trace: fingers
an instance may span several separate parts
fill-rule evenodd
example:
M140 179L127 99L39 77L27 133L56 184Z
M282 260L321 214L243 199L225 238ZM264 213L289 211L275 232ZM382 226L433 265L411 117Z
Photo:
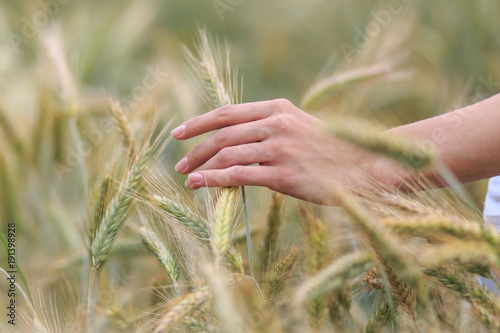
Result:
M176 139L182 140L191 138L202 134L211 131L225 127L257 120L262 119L267 117L284 102L276 101L272 101L249 103L223 106L207 113L191 119L182 124L171 132Z
M242 124L223 128L189 152L176 166L176 171L185 174L190 172L201 166L224 148L256 142L264 141L270 137L270 130L261 123L263 121L257 121L250 124ZM219 157L225 157L230 158L227 154L229 150ZM256 161L247 164L257 163L261 161Z
M276 177L272 175L275 174L274 167L266 166L233 166L229 168L220 170L210 170L198 171L189 175L185 184L189 189L194 190L203 187L238 186L247 185L271 187L274 182Z
M264 143L253 143L249 144L241 145L230 147L228 147L221 150L213 157L198 169L198 171L214 169L223 169L238 165L250 165L256 163L270 163L273 159L273 153L266 149Z

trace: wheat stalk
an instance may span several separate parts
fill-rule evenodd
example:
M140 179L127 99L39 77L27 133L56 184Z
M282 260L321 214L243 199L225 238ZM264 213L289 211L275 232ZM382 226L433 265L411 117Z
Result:
M25 157L24 155L26 150L24 142L18 134L11 122L5 114L1 108L0 110L0 127L4 131L4 135L6 139L12 147L12 148L21 158Z

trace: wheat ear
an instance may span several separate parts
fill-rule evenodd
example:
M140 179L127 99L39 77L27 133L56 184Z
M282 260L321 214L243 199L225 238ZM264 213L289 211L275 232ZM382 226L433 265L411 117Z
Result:
M440 266L425 271L426 274L435 278L445 287L455 292L464 299L474 304L481 306L493 316L499 318L500 318L500 298L496 296L484 288L480 286L475 279L463 273L456 269Z
M267 285L269 305L274 306L281 295L288 285L291 278L297 265L301 253L299 247L292 247L289 252L285 254L277 260L272 270L270 278Z
M373 333L380 332L392 321L396 318L397 310L397 306L391 306L390 302L385 301L380 304L380 305L368 322L364 332L369 333Z
M268 262L269 258L273 253L275 249L278 236L279 229L282 223L281 211L283 204L283 196L277 193L273 193L271 206L267 218L267 228L266 233L264 239L264 248L263 252L261 256L263 262Z
M125 181L119 190L118 194L110 203L104 214L101 222L96 230L91 246L92 260L93 267L97 269L105 259L118 233L123 227L129 206L134 198L130 195L130 191L136 190L141 186L142 182L143 174L149 164L153 148L146 148L143 153L137 156L133 164L126 177Z
M93 239L95 236L96 230L98 229L101 222L107 206L109 202L111 190L110 189L111 178L108 174L104 179L101 184L100 188L99 193L96 200L93 215L93 221L90 227L90 230L88 229L90 241L90 244L92 244Z
M109 98L109 110L115 124L121 134L122 134L124 145L129 150L130 156L134 156L135 152L137 149L137 144L134 133L120 104L119 101Z
M304 207L300 207L300 214L303 221L306 233L308 237L307 242L305 262L306 260L306 273L311 276L315 274L326 266L329 260L328 242L329 230L329 225L320 219L314 216L312 212ZM327 302L327 298L323 293L316 297L310 298L304 303L308 314L308 320L311 326L316 330L320 330L324 325L326 321L328 313Z
M382 278L376 267L375 267L364 273L362 280L364 281L367 286L369 290L380 290L384 289L384 283Z
M441 264L453 264L463 268L471 273L478 274L491 278L491 267L498 267L497 258L488 246L483 243L458 241L452 241L452 242L436 246L429 250L422 253L419 257L419 261L423 266L431 268Z
M195 235L204 242L208 241L210 237L209 234L209 230L207 226L199 215L188 207L168 198L161 196L154 195L147 198L153 205L166 212L175 219L185 226Z
M370 123L357 119L354 121L347 118L341 118L331 123L331 128L334 135L345 141L356 145L368 151L380 154L393 159L415 170L419 170L432 167L436 162L436 155L433 149L421 143L399 135L392 134L388 135L384 134L384 130Z
M197 236L204 245L209 246L210 242L210 232L208 227L200 216L194 211L188 207L163 196L152 195L148 197L148 201L158 208L165 212L190 230L193 234ZM240 253L237 248L230 245L226 254L227 259L237 273L244 273L243 261Z
M400 220L389 218L384 219L380 221L394 232L400 234L407 234L415 236L429 237L444 236L452 236L461 239L472 240L489 244L496 253L500 256L500 233L493 227L487 225L483 226L477 223L460 219L454 219L441 216L428 216L430 217L415 218Z
M315 275L311 277L300 286L295 293L294 300L297 304L301 304L306 301L327 293L338 288L346 281L360 274L370 268L373 264L373 257L370 253L364 252L353 252L355 253L348 254L334 261L324 269L320 271Z
M221 331L215 326L206 320L205 320L194 315L191 315L186 317L183 321L183 325L189 330L189 332L212 333L220 333Z
M187 315L196 309L202 304L214 296L212 290L209 286L203 286L197 290L173 300L176 304L166 313L161 317L157 326L153 331L153 333L170 332L169 329L181 320ZM231 275L227 277L227 286L233 286L242 278L238 275Z
M216 260L220 260L226 253L230 244L231 238L233 214L235 210L235 205L238 189L231 187L226 187L221 189L216 205L214 213L211 234L211 241L212 247Z
M476 315L487 330L492 333L498 333L500 330L500 320L498 314L497 316L493 315L481 305L476 303L473 303L473 311L475 315Z
M145 244L151 251L156 257L162 267L172 280L175 290L180 297L180 290L178 285L179 273L179 269L172 253L158 237L153 230L148 229L142 226L139 230L142 239Z
M189 294L183 296L181 300L172 308L164 315L161 318L153 333L169 332L169 329L181 320L188 314L199 307L199 306L212 297L212 293L211 289L207 285Z
M90 270L89 279L87 305L87 326L90 331L95 331L95 315L98 286L98 270L105 260L118 234L124 226L132 200L130 192L139 189L142 184L142 180L143 174L149 164L153 150L153 147L146 147L142 153L136 156L135 160L117 194L110 202L103 215L102 219L98 225L93 227L94 235L90 245L90 252L92 259Z
M393 295L400 303L403 309L415 319L416 307L416 297L414 290L420 293L420 274L411 264L412 260L411 256L404 249L403 245L377 222L372 219L365 213L364 209L360 206L349 196L345 192L337 191L337 196L341 201L346 211L350 216L353 222L365 235L383 267L389 281Z
M330 99L339 93L348 89L358 84L367 82L386 76L392 72L394 68L389 64L377 64L375 65L367 66L347 71L339 74L335 73L315 83L304 95L300 103L302 109L312 109L325 103Z

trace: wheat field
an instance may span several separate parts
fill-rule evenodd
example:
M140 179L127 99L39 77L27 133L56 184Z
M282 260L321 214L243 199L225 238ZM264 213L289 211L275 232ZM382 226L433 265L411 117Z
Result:
M499 286L500 231L485 222L481 213L487 182L459 185L432 150L416 142L390 139L380 134L387 128L441 114L493 95L500 89L499 40L499 1L320 1L145 1L49 0L45 1L5 1L0 7L0 80L0 229L1 309L0 332L156 332L500 332L500 294L492 291ZM223 105L286 97L302 109L328 122L337 138L392 160L411 170L438 168L450 187L434 191L424 179L406 186L419 190L409 194L388 192L375 184L361 193L339 187L332 189L341 204L335 207L314 205L259 187L238 187L186 190L183 176L174 171L174 164L204 138L178 143L169 133L179 123ZM486 279L493 287L482 286Z

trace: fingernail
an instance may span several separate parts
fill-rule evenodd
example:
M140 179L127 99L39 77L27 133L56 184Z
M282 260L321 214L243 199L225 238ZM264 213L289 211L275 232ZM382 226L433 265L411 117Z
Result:
M185 125L182 125L178 127L171 131L171 135L175 137L177 137L183 134L185 130Z
M187 157L185 157L182 159L176 164L175 169L178 172L182 172L187 166Z
M199 173L193 173L188 176L188 180L193 184L196 184L201 183L201 182L203 178L201 174Z

